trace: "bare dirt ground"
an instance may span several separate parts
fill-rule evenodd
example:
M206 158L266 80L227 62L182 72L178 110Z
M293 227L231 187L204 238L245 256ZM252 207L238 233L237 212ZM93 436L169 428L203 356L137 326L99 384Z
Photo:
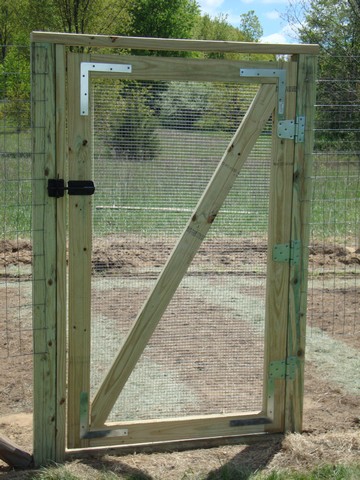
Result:
M360 395L346 383L340 384L331 375L325 376L313 353L306 365L303 435L294 434L248 445L227 445L222 447L182 452L130 455L119 457L108 455L72 461L66 467L67 471L85 478L100 478L104 469L112 470L116 476L135 474L144 479L200 479L215 480L234 466L240 466L252 472L262 469L293 468L301 469L327 462L332 463L360 461ZM31 263L31 244L26 241L0 243L0 352L1 356L0 397L0 434L5 435L30 453L32 448L32 410L31 303L31 285L28 268ZM352 352L359 354L360 346L359 324L360 312L359 296L354 279L359 270L360 252L335 246L313 245L310 249L310 271L315 275L310 284L308 304L308 322L310 328L324 333L324 342L330 338ZM146 245L139 246L129 240L113 244L106 252L99 243L94 245L93 268L95 276L110 270L122 271L126 277L152 270L155 277L172 247L160 244L150 250ZM199 252L202 268L207 271L218 271L224 268L247 274L253 270L253 256L266 258L266 246L257 242L248 242L243 246L234 241L227 241L217 248L211 258L207 258L205 250ZM29 478L30 472L14 472L0 461L0 477L5 478ZM334 272L342 272L341 282L334 281ZM22 312L14 316L14 321L9 322L9 312ZM342 364L342 368L346 377L347 364Z

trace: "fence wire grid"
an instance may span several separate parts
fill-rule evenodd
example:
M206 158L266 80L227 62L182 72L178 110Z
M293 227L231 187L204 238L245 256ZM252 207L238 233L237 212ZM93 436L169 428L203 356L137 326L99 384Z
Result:
M310 224L307 358L311 365L315 365L342 388L355 393L360 391L358 371L360 340L360 304L359 285L360 255L360 161L359 131L352 120L360 105L354 104L339 86L345 79L318 79L318 90L324 85L339 92L339 97L330 104L319 101L316 110L312 211ZM31 258L32 254L31 213L31 147L29 47L7 46L7 55L0 65L0 207L1 228L0 249L0 356L2 364L0 407L0 417L15 412L32 412L32 334L31 315L32 305ZM133 114L149 115L143 126L143 146L134 151L130 145L119 145L107 137L104 125L115 123L125 131L130 127L125 115L119 119L111 109L101 113L101 101L95 108L95 114L101 117L104 126L95 140L95 165L98 158L100 167L95 171L96 181L103 184L108 198L98 196L94 208L94 229L97 237L93 254L94 285L96 290L92 307L96 315L104 315L101 311L104 289L113 288L113 294L126 296L125 292L128 288L139 291L139 299L145 295L164 259L154 257L154 251L167 252L171 247L171 242L180 229L177 220L165 226L172 231L171 237L155 236L151 262L144 262L143 276L135 286L131 279L131 264L121 286L110 285L118 273L111 258L112 238L121 231L126 233L140 255L144 255L144 240L156 229L161 230L165 211L176 219L187 217L193 205L191 195L174 197L174 189L163 176L163 162L170 162L166 148L153 133L159 130L159 113L156 102L150 107L156 114L152 116L143 100L145 92L128 90L127 96L132 96ZM164 87L163 83L157 87L155 100L161 97L163 106L161 121L169 133L168 138L173 148L188 134L189 126L183 124L175 100L185 96L193 109L188 116L195 131L214 129L215 112L204 112L208 90L200 86L195 87L182 84ZM257 229L268 220L266 216L259 216L248 204L262 205L266 199L266 182L262 183L254 173L254 168L244 172L252 202L248 202L246 191L239 194L248 205L242 209L242 230L230 232L231 222L226 221L238 207L231 203L224 206L225 220L222 229L228 229L228 247L238 248L237 239L261 258L266 252L259 243L251 221L257 221ZM178 302L186 301L188 289L196 289L195 280L209 267L205 262L198 261L185 279ZM172 163L169 172L176 177L181 173L191 192L196 164L189 159L182 166L180 161ZM129 167L120 177L105 178L104 162L110 167L116 163L120 150L127 154L121 161ZM227 271L232 270L231 261L220 246L215 231L212 241L216 248L212 252ZM215 148L223 148L227 140L209 134L204 150L210 148L218 159ZM152 199L145 198L141 181L154 182L154 195ZM195 173L199 182L196 191L205 183L210 170ZM257 145L257 155L266 157L266 140ZM106 102L113 94L101 87L97 94ZM220 119L231 137L231 117ZM249 266L261 274L263 267L260 260L256 263ZM347 86L356 89L360 79L347 80ZM191 146L191 140L186 138L178 155ZM199 356L197 368L201 374L205 366ZM121 197L109 194L121 185ZM154 162L146 156L158 155L159 150L164 153ZM215 292L210 280L207 286L209 296ZM180 362L187 356L180 348L178 358ZM169 392L168 405L173 404L173 393ZM130 412L129 416L142 416L144 412ZM138 218L135 231L131 223L133 218ZM187 398L187 392L178 391L177 395ZM239 308L250 309L245 300ZM234 287L229 284L223 284L224 291ZM126 84L117 86L119 90L129 88ZM110 266L107 277L101 273ZM224 86L224 94L230 94L230 90ZM149 360L143 360L145 372ZM203 114L201 119L198 114L200 108ZM221 408L221 397L216 409ZM205 154L197 151L195 157ZM104 258L104 250L110 254Z

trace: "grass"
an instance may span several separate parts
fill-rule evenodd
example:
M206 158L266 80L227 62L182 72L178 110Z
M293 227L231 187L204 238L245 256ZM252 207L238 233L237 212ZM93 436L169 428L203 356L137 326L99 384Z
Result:
M179 477L179 480L357 480L360 476L360 464L346 465L332 465L328 464L320 466L308 471L293 471L292 469L267 472L254 472L248 468L225 465L216 470L205 475L196 473L191 467ZM126 473L107 471L96 471L95 475L89 472L84 475L79 473L75 474L70 471L67 466L56 466L54 467L46 468L28 478L35 480L78 480L86 478L100 480L112 480L116 479L127 480L166 480L166 477L153 477L141 472L130 472Z
M331 152L314 155L314 168L313 197L311 223L313 237L323 239L329 238L341 243L347 238L360 235L360 160L350 154Z
M157 158L147 162L128 162L119 160L99 138L95 142L95 164L94 173L97 191L94 197L94 228L96 236L124 232L132 233L177 235L182 231L208 182L231 137L231 134L167 130L161 132L160 150ZM348 155L337 153L315 154L315 169L311 225L313 239L342 242L346 239L359 235L360 225L360 175L359 160ZM268 157L269 137L262 137L255 148L256 153L244 168L212 227L213 235L243 236L266 235L269 186L269 164ZM29 237L31 229L31 140L29 131L18 132L0 127L0 218L3 238Z
M161 144L158 157L151 162L128 162L119 160L99 141L95 143L95 152L101 152L101 162L95 162L95 182L98 186L94 219L95 230L99 235L120 232L140 232L145 234L162 233L177 234L181 232L207 185L231 138L231 134L214 133L210 136L203 132L192 132L168 130L161 132ZM265 234L267 227L267 211L269 188L269 162L267 157L256 160L253 156L252 162L245 167L223 207L221 216L214 223L222 234L241 236L253 231ZM268 150L269 138L264 136L256 149L261 153Z
M8 240L18 237L25 238L29 238L31 234L31 161L30 132L8 132L0 130L0 213L1 237Z

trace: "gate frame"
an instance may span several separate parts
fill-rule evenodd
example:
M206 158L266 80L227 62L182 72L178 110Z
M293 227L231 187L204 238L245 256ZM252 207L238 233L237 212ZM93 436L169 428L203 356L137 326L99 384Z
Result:
M66 47L86 47L176 51L229 52L247 54L265 54L286 55L297 64L296 112L301 112L306 118L305 134L308 138L305 143L294 143L294 154L292 200L292 218L290 246L301 239L300 262L290 262L290 273L288 299L287 359L296 359L293 363L287 361L284 367L285 386L284 431L300 431L302 423L307 287L307 274L311 188L314 108L315 96L316 58L320 48L316 45L291 44L287 45L180 39L164 39L33 32L31 36L32 84L33 177L33 306L34 367L34 460L36 465L46 464L50 461L64 461L66 448L66 262L65 202L58 202L47 195L47 179L52 178L65 178L64 162L59 160L67 157L67 151L64 127L66 110L65 82L66 78ZM296 375L288 373L296 368Z

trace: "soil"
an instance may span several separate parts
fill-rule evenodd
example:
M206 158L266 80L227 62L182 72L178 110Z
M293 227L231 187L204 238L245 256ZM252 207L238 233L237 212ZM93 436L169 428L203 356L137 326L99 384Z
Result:
M144 479L187 479L204 478L214 480L227 469L240 464L250 470L294 467L299 469L325 462L354 461L360 459L360 395L336 382L331 376L324 377L321 367L314 362L306 361L303 436L295 435L247 446L237 445L166 454L141 454L118 457L109 455L68 463L67 470L84 478L100 478L103 469L111 469L116 475L135 474ZM0 389L0 432L29 452L32 448L32 378L31 281L28 268L31 264L31 243L25 240L0 241L0 350L1 366ZM360 251L339 246L315 244L310 247L309 269L310 275L308 302L308 324L310 328L325 333L324 342L329 337L352 351L360 352L359 319L360 303L356 281L360 263ZM103 276L120 273L130 281L136 276L146 280L138 287L138 302L142 302L147 294L146 282L155 279L172 248L171 242L157 241L150 245L133 238L119 240L108 238L105 249L101 242L94 242L93 275L100 281ZM210 257L205 244L195 259L192 275L222 273L229 278L241 275L263 275L267 252L265 242L257 241L238 242L234 240L217 241ZM200 351L192 366L185 360L189 353L180 346L177 355L173 355L171 369L175 370L183 361L178 380L186 384L186 375L192 376L198 386L197 394L206 393L200 379L207 368L205 350ZM0 461L0 475L4 478L28 478L28 472L14 472ZM200 307L185 292L179 295L179 302L186 305L196 318ZM137 306L130 302L123 305L125 316L131 321L136 314ZM235 336L220 318L218 336ZM111 302L103 301L102 316L112 319ZM217 305L209 302L207 314L218 318L221 313ZM214 365L230 360L218 356L219 350L214 349L211 360ZM215 410L221 407L223 398L211 396L207 400L213 403ZM109 293L100 290L96 293L100 303ZM248 294L256 298L261 294L259 287ZM176 318L176 303L168 315ZM202 333L206 328L199 319L198 328ZM254 343L249 350L254 352L258 348ZM335 281L334 272L342 275ZM236 372L230 383L236 382ZM113 296L120 292L113 288ZM123 296L128 295L123 285ZM151 348L148 357L151 362ZM221 382L220 376L214 382ZM201 335L197 341L205 339Z

